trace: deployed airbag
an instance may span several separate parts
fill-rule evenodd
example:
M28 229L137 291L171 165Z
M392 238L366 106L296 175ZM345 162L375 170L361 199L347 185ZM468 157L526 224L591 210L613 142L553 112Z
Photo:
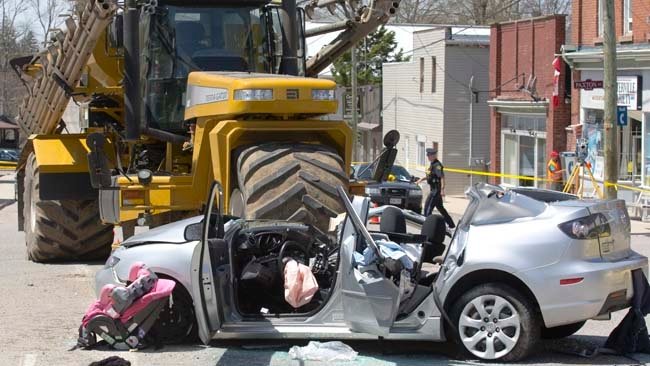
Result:
M318 284L309 267L299 263L294 260L291 260L286 263L284 270L284 279L285 299L293 308L298 308L309 303L312 299L314 295L318 290Z

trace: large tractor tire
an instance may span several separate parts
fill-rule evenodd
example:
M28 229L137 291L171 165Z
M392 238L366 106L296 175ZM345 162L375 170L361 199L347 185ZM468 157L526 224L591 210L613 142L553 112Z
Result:
M331 148L321 145L278 143L269 143L246 148L239 154L236 164L238 179L238 187L231 194L230 214L251 219L286 219L311 224L323 232L328 230L330 218L334 217L344 211L344 207L337 194L336 187L340 185L347 190L348 182L343 159Z
M28 258L36 262L56 262L78 260L98 260L107 258L110 253L112 240L112 226L102 224L100 220L97 200L41 200L39 194L39 174L34 154L30 154L26 165L23 196L24 202L23 215Z

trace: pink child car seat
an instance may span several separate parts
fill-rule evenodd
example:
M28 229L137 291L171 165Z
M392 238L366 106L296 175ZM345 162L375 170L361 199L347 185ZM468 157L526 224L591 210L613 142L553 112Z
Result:
M145 337L157 319L160 312L166 305L175 286L175 281L160 279L141 262L135 262L129 270L129 282L127 286L106 285L101 289L99 299L91 304L84 315L79 332L78 347L89 348L97 343L97 335L115 349L134 349L146 346Z

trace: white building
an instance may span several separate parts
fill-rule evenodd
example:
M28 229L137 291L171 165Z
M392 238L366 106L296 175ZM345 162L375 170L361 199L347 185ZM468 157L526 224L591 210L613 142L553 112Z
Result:
M413 175L422 177L427 163L425 148L438 148L438 157L446 168L485 170L489 157L489 130L490 118L487 104L489 75L489 27L437 26L431 29L413 32L413 53L409 62L383 64L383 134L395 128L402 135L396 163L406 166ZM482 178L448 171L446 173L446 194L462 194L466 186Z

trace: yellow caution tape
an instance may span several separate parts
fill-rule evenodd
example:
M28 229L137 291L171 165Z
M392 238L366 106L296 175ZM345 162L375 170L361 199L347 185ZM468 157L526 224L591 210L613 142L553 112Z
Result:
M551 182L552 180L545 178L537 178L528 176L524 176L508 174L496 173L479 171L469 170L450 168L444 167L445 172L450 172L455 173L476 175L483 176L497 177L515 179L532 181Z
M552 180L545 178L537 178L533 177L499 173L488 172L444 167L445 172L483 176L495 177L521 180L545 182L552 182ZM643 193L650 193L650 189L647 189L609 182L604 182L605 186L613 186L617 189L631 190ZM424 166L413 164L407 164L406 167L421 170L426 170L426 166ZM369 164L366 162L354 162L351 164Z
M612 186L617 190L622 189L635 191L643 193L650 193L650 189L644 189L642 188L629 186L616 183L608 182L604 182L605 186L608 187Z

